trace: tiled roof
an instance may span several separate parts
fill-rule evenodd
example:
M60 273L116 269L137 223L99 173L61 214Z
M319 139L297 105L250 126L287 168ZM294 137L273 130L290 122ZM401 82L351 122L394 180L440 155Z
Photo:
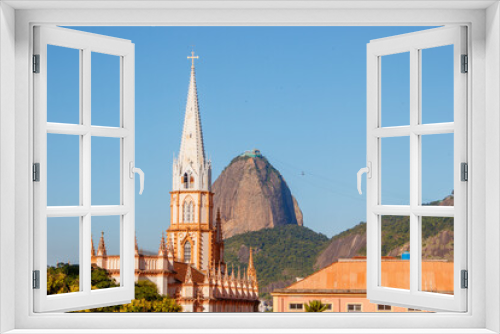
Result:
M344 259L335 262L328 266L297 282L284 289L280 289L279 293L293 290L332 290L355 291L366 290L366 260L358 258L352 260ZM426 291L445 293L453 293L453 262L432 260L422 262L422 288ZM410 283L410 262L407 260L393 259L382 259L382 286L404 289L409 289Z
M180 282L184 283L185 281L188 264L186 263L174 261L174 270L176 273L173 277ZM192 280L195 283L203 283L205 275L200 271L196 269L192 267L191 266Z

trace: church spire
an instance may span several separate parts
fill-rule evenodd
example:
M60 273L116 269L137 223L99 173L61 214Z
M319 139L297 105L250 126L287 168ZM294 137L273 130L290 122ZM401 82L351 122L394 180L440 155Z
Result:
M192 52L192 56L187 58L192 60L191 73L186 107L184 124L179 157L179 162L185 166L193 165L191 166L196 169L205 164L205 155L203 141L201 122L198 100L195 71L194 60L199 58L198 56L194 56L194 52Z

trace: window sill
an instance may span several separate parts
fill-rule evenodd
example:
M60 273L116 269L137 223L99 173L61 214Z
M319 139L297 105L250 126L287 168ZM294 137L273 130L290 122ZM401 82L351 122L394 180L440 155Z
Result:
M128 330L114 329L109 329L105 330L95 329L84 330L80 329L24 329L20 330L12 330L4 333L7 334L83 334L170 334L176 333L189 334L231 334L235 333L246 334L254 333L265 334L300 334L304 333L333 334L388 334L443 334L479 334L496 333L486 329L423 329L419 330L411 329L292 329L239 329L184 329L180 330L170 329L150 329L144 330L132 329Z

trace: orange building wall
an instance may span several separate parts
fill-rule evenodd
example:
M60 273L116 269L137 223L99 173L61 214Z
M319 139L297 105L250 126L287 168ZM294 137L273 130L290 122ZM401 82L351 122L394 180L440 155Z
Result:
M345 296L330 296L309 294L311 295L289 295L273 296L273 312L291 312L298 313L305 312L305 309L299 310L291 310L289 306L292 303L299 303L306 304L313 300L319 300L324 304L332 304L332 309L323 312L348 312L348 304L361 304L361 312L387 312L389 311L378 311L378 304L370 303L365 294L361 294L352 296L347 295ZM409 312L407 308L392 306L390 312Z
M292 303L308 303L313 300L320 300L324 304L332 304L332 309L325 312L347 312L348 304L361 304L361 312L388 312L386 311L378 311L378 305L370 303L366 296L366 258L355 258L351 259L342 259L314 273L308 277L291 285L285 289L279 289L272 293L273 297L273 312L302 312L306 310L291 310L289 306ZM422 261L422 290L442 293L453 294L453 275L454 266L453 262L437 260ZM408 260L394 259L382 259L382 286L404 289L409 289L410 283L410 264ZM392 307L391 312L408 312L408 308L398 307Z

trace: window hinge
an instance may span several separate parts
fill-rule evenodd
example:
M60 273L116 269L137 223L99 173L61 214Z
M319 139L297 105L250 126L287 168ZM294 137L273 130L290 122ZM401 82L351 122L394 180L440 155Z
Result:
M461 163L461 181L468 181L468 164L466 163Z
M39 182L40 180L40 163L34 163L33 166L33 181L35 182Z
M32 284L33 289L40 289L40 271L38 270L33 270L33 286Z
M467 289L468 287L468 271L466 270L461 270L461 288L463 289Z
M40 55L38 54L34 54L33 57L33 73L40 73Z
M462 54L461 57L461 73L468 73L468 55Z

